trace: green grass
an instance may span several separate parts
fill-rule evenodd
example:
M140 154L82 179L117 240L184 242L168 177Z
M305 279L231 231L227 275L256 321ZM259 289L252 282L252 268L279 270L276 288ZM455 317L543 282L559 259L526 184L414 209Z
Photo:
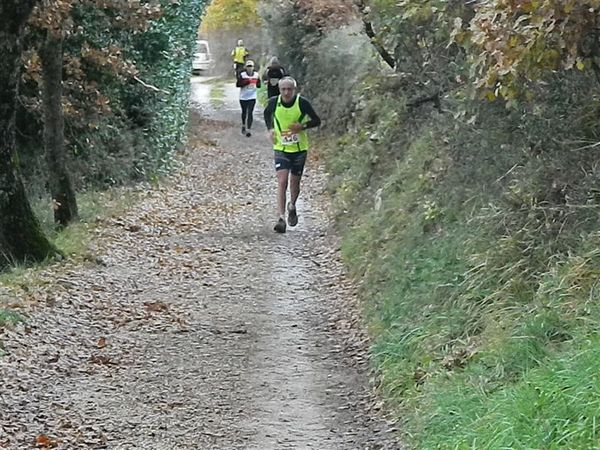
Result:
M0 328L6 325L13 325L20 322L24 320L21 315L13 311L5 309L0 309Z
M482 391L477 385L488 384L480 378L486 373L472 368L443 380L438 379L423 393L420 399L424 435L418 439L422 448L459 449L586 449L598 448L598 421L600 417L600 381L599 377L600 359L599 341L595 336L577 345L569 346L562 352L546 360L544 364L526 371L518 382L503 385L494 391Z
M79 220L64 228L57 228L54 223L52 211L46 199L35 202L33 206L36 215L39 219L44 232L55 245L67 256L75 256L85 254L89 245L89 227L97 220L101 220L106 217L117 217L125 212L136 200L136 194L128 188L117 188L103 191L89 191L77 194L77 198L79 213Z
M339 226L344 236L342 254L353 275L362 280L360 290L373 341L372 361L380 377L380 392L397 412L406 440L417 449L600 449L597 424L600 414L600 290L600 233L573 220L569 222L536 204L537 189L542 186L538 161L531 165L529 176L522 173L518 205L512 197L514 184L505 189L488 181L500 179L518 154L504 153L491 163L485 151L470 150L468 164L455 166L448 140L454 131L432 126L412 136L391 135L374 143L364 136L374 131L366 129L340 139L326 155ZM509 141L510 136L495 128L493 139ZM391 159L390 152L399 140L403 145ZM390 122L383 116L375 126Z
M120 217L138 198L136 193L126 188L103 191L91 191L79 194L77 198L80 216L80 220L64 228L57 228L53 221L53 214L47 201L33 202L33 208L40 221L43 230L56 247L68 258L79 260L90 259L89 247L92 236L90 231L97 220L103 220L108 217ZM33 265L15 265L0 273L0 285L17 289L26 289L37 282L36 274L53 261L48 261Z
M25 319L21 315L11 310L5 309L0 308L0 330L8 325L14 325L18 323L23 321ZM5 352L2 345L2 341L0 341L0 359L5 355Z
M257 89L257 100L260 106L264 108L267 104L268 100L267 92L267 88L265 84L263 83L260 88Z
M210 94L210 104L215 108L219 108L224 105L225 95L225 81L221 80L217 80L211 87Z

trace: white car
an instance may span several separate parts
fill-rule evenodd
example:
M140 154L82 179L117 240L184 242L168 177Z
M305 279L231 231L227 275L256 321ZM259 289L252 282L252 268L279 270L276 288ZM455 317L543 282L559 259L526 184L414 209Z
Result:
M212 58L210 51L209 44L207 40L196 40L196 47L193 55L192 68L192 73L197 74L195 73L207 72L211 71L215 67L215 62Z

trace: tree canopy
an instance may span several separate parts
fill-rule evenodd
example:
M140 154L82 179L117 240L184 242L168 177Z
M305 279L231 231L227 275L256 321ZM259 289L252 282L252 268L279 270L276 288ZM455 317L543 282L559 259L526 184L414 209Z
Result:
M233 30L239 30L248 27L252 28L260 26L261 20L258 14L258 0L214 0L206 9L205 13L202 20L201 32L205 32Z

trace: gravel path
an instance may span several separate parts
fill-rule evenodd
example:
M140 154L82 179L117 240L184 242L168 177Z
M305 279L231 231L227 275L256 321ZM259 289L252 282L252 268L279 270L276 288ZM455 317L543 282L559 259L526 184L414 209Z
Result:
M191 449L402 449L392 436L393 425L381 418L367 381L366 338L360 327L353 288L344 276L328 217L324 174L309 162L299 209L299 225L284 235L273 233L275 182L269 146L263 130L248 139L239 133L236 93L232 85L227 86L225 104L214 111L207 102L211 84L195 78L189 149L183 157L184 167L167 184L142 192L142 201L125 214L90 224L94 239L93 257L86 262L68 262L48 267L27 286L1 289L0 300L26 315L27 321L0 332L5 355L0 361L0 448L20 450L32 448L178 450ZM264 130L263 122L254 127Z

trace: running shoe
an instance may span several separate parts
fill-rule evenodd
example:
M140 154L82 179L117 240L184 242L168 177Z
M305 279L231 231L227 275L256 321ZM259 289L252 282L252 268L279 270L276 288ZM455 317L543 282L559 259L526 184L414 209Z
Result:
M292 204L288 204L288 214L287 223L292 227L296 226L298 222L298 218L296 210L296 207L291 205Z
M251 133L250 130L248 130L245 135L247 137L251 137Z
M286 231L286 223L284 219L283 218L279 218L279 219L275 226L274 227L274 231L276 231L278 233L285 233Z
M246 127L244 126L243 125L241 130L242 134L245 134L246 132Z

